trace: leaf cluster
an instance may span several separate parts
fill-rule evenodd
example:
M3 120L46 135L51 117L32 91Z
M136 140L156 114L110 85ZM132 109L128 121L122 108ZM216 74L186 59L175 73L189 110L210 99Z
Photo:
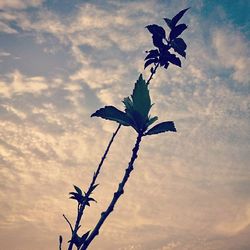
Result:
M148 54L145 59L145 63L144 68L145 68L152 64L156 65L158 64L166 69L167 69L170 63L175 65L181 67L181 61L179 57L177 57L175 53L171 53L170 50L171 48L178 54L185 58L186 54L185 49L186 51L187 46L184 40L179 37L186 28L187 30L187 25L183 23L182 24L178 24L179 21L185 13L189 8L188 8L181 11L171 19L167 18L163 18L170 30L168 37L166 35L164 28L155 24L145 26L152 35L153 45L157 48L146 51ZM154 70L151 68L151 72Z
M90 206L90 202L92 201L96 202L96 200L88 195L84 192L82 192L82 190L78 187L74 185L75 191L77 192L71 192L68 194L72 195L68 198L73 199L77 201L79 205L83 205L84 204L88 206ZM92 186L90 190L90 195L98 185L97 183L96 185Z
M140 74L139 78L135 84L132 95L129 97L124 98L123 103L125 107L125 112L120 110L113 106L106 106L98 110L90 116L94 118L94 116L113 121L115 121L125 126L130 126L135 129L137 133L141 133L144 135L151 135L160 133L168 131L176 132L175 125L174 127L174 122L170 121L161 123L148 130L149 126L153 124L159 118L156 116L151 117L149 114L152 105L148 87L148 85Z

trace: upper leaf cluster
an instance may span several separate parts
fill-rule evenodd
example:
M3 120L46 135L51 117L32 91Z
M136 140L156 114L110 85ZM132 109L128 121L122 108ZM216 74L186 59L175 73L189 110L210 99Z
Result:
M185 49L186 51L187 46L183 39L179 37L182 33L188 26L185 24L178 24L179 21L185 13L189 8L188 8L181 11L171 19L165 17L164 20L170 29L170 34L166 38L166 33L163 27L155 24L145 26L152 35L153 43L156 49L151 49L150 51L146 51L148 54L145 59L145 63L144 68L145 68L152 64L158 64L162 67L167 69L170 63L175 65L181 67L181 62L180 58L176 56L177 55L169 51L171 48L178 54L185 58L186 54Z

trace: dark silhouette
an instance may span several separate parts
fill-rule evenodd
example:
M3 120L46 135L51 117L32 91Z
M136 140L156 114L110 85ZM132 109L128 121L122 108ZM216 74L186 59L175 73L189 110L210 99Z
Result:
M101 227L107 218L114 209L116 203L124 191L125 186L134 167L135 161L138 155L140 144L144 136L154 135L165 132L176 132L174 121L167 121L159 123L151 128L151 126L159 118L156 116L151 117L149 113L152 106L150 95L149 84L153 77L159 67L168 68L170 63L175 65L181 67L181 62L180 58L176 56L175 52L185 58L187 46L183 39L179 37L188 26L185 24L177 24L188 9L188 8L181 11L171 19L163 18L170 30L168 37L166 37L166 32L161 26L154 24L145 26L152 35L153 44L156 48L147 51L144 68L146 69L149 65L153 65L150 69L151 74L146 82L141 73L135 85L131 96L124 98L123 103L126 109L122 111L113 106L106 106L93 113L90 117L98 117L116 122L119 124L116 130L113 134L103 155L86 193L82 191L79 187L74 186L75 191L70 193L70 198L77 201L77 216L74 227L64 214L63 216L69 225L72 235L69 244L68 250L72 250L74 246L79 250L86 250L93 240L99 233ZM122 179L110 203L105 211L101 213L101 217L92 231L88 231L80 237L78 232L85 207L90 205L91 202L96 200L90 196L97 187L96 181L106 157L113 142L122 125L131 127L137 132L137 138L132 153L130 161ZM59 238L59 249L61 249L62 243L62 235Z

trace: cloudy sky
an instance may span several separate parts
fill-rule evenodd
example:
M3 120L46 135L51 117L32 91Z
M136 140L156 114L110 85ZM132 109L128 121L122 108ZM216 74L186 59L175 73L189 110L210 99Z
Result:
M231 1L227 0L157 0L137 1L95 0L91 1L73 0L0 0L0 234L1 250L50 250L58 248L58 235L64 235L64 250L70 233L68 226L61 215L65 213L72 222L75 217L75 202L68 199L68 192L73 191L72 183L86 189L105 148L117 124L89 117L95 110L107 104L122 108L121 100L130 94L134 83L141 72L148 79L149 71L143 71L145 50L152 48L151 37L144 26L155 23L164 26L163 17L172 17L183 8L191 7L182 20L189 25L183 36L188 45L187 56L182 68L171 66L167 71L160 68L150 87L154 106L151 113L158 116L160 121L174 120L179 133L149 136L143 140L136 167L119 202L90 249L95 250L248 250L250 245L250 144L250 96L249 77L250 57L249 46L250 30L249 23L250 2L246 0ZM99 201L88 209L81 229L83 233L92 228L111 199L129 159L136 135L131 129L123 127L117 136L99 179L100 185L93 196Z

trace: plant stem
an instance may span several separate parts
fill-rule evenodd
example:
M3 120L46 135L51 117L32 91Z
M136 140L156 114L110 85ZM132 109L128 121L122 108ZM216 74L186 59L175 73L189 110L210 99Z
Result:
M159 65L159 64L158 62L155 66L155 67L151 72L151 74L149 78L146 83L148 86L150 82L151 81L153 76L156 72L157 69Z
M110 203L106 211L102 212L99 220L95 227L85 242L85 243L81 248L81 250L86 250L89 245L95 237L99 234L99 230L109 215L113 210L116 203L120 197L124 192L124 188L126 183L127 182L131 172L133 171L134 167L134 163L137 157L138 152L139 150L139 146L143 135L144 134L140 132L137 137L135 145L132 151L132 154L131 159L126 170L122 180L119 185L117 191L114 193L113 198Z
M96 171L93 176L92 181L85 196L85 201L87 201L89 196L90 196L92 188L95 184L97 178L100 172L102 166L107 155L112 144L114 139L121 127L121 124L119 124L116 130L113 134L106 149L98 166ZM74 239L76 236L83 214L83 212L86 206L86 202L82 203L84 204L81 204L78 210L77 218L75 223L74 230L73 229L71 240L69 245L68 250L72 250L74 243Z
M115 137L120 129L121 128L121 124L119 124L116 130L113 134L111 138L103 156L100 162L96 171L93 176L92 181L85 196L85 200L87 201L89 196L90 196L92 187L95 185L96 181L97 178L100 172L102 166L106 157L113 142ZM74 238L76 237L78 229L79 229L81 220L83 215L83 212L86 206L86 202L84 202L84 203L80 205L78 209L77 218L75 224L74 229L72 232L72 234L68 250L72 250L74 245ZM152 79L154 74L155 74L157 69L159 65L159 63L158 62L155 66L155 67L151 72L151 74L148 80L147 81L147 85L149 84ZM94 236L92 236L94 231L93 231L89 237L89 238L87 241L88 243L87 247L93 239L90 237L94 237L93 238L97 235ZM106 218L105 218L99 227L100 228ZM98 230L97 234L99 233L99 229ZM92 240L89 241L90 238ZM121 195L120 193L119 197ZM118 196L117 200L119 198ZM111 212L110 210L109 214ZM99 220L98 224L100 222ZM131 172L133 169L130 171Z

